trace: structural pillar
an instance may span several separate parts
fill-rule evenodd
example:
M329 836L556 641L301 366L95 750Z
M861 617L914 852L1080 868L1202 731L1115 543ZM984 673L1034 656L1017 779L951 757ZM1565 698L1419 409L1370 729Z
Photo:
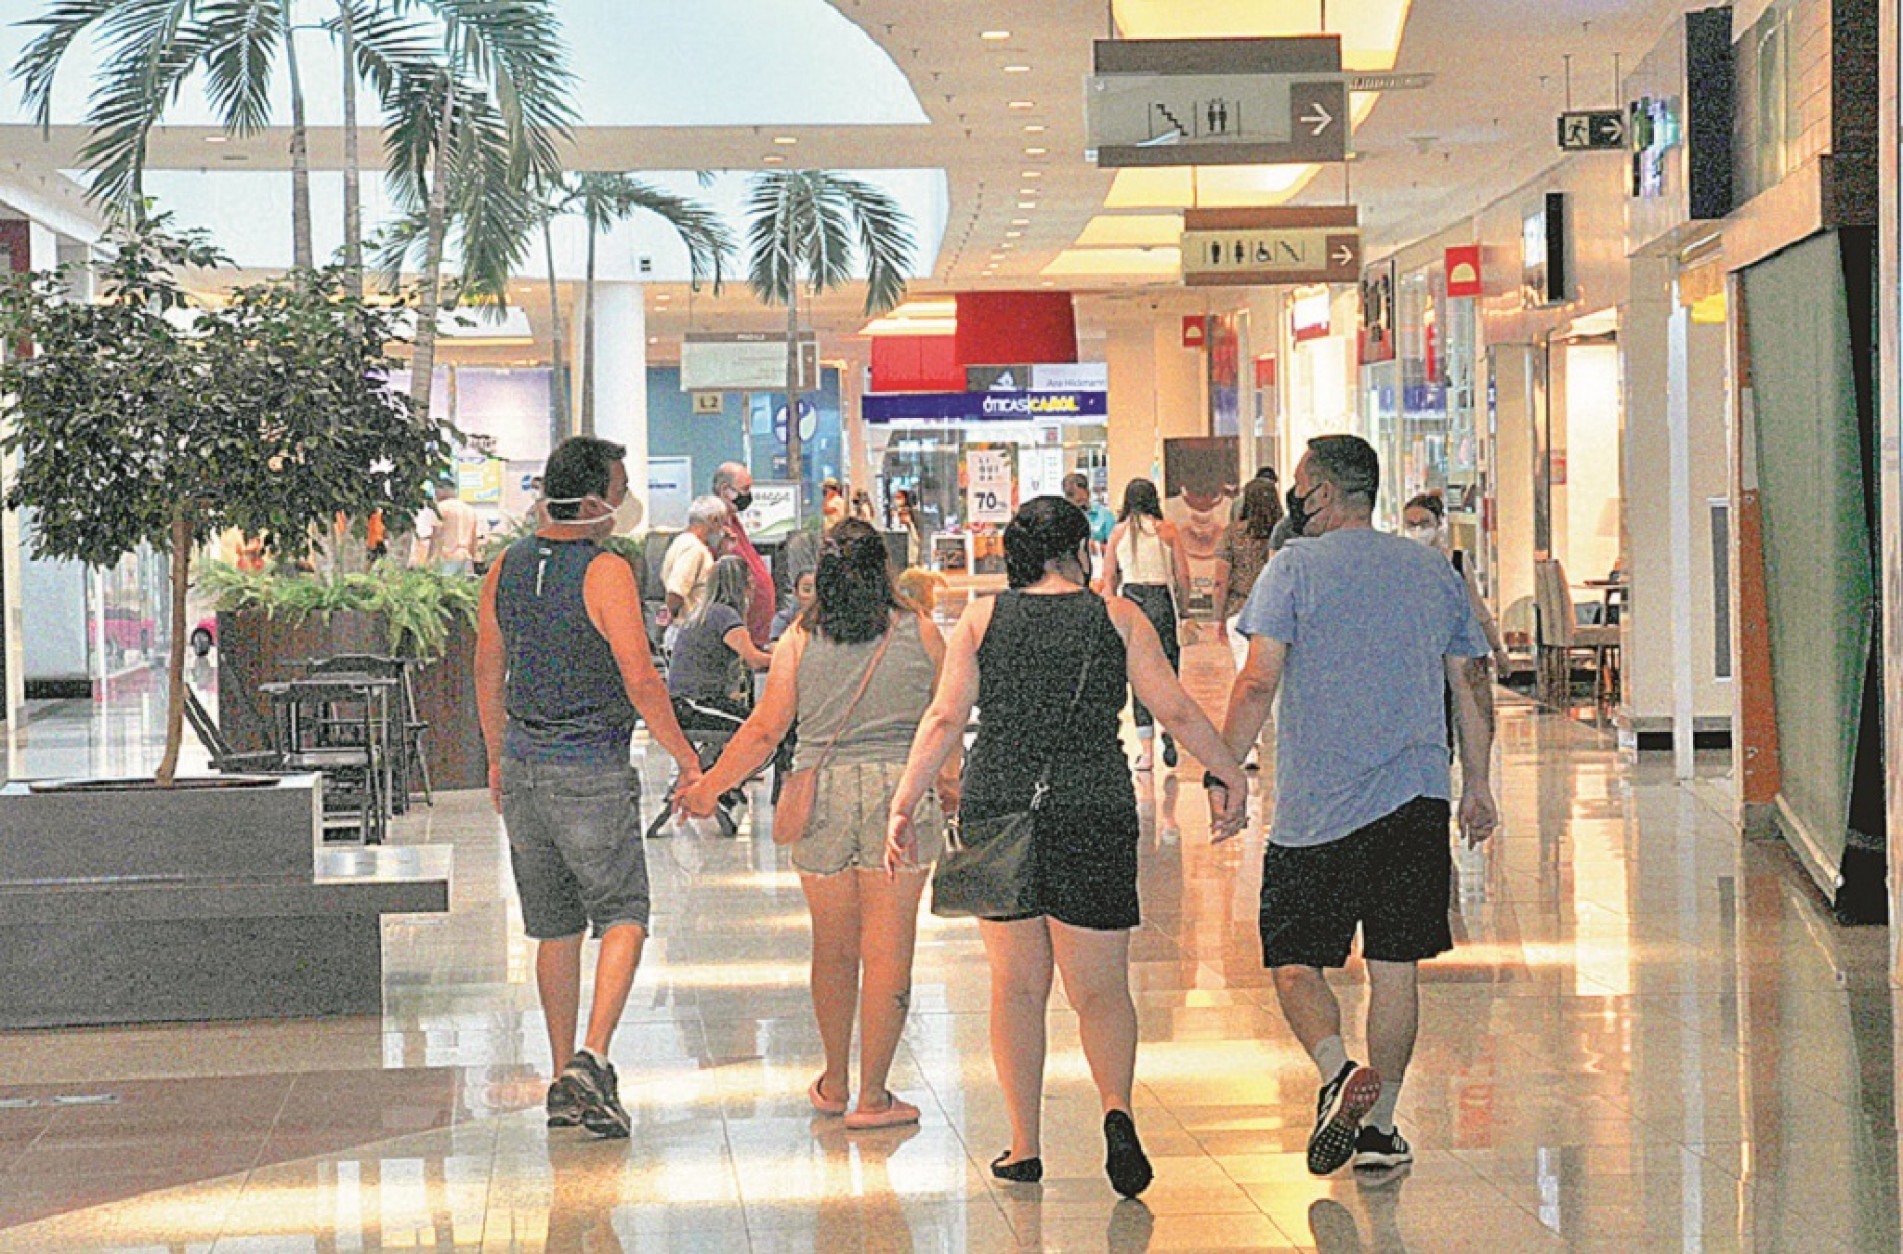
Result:
M1897 870L1903 866L1903 374L1903 305L1899 298L1903 275L1897 246L1903 243L1903 214L1899 210L1898 178L1903 174L1903 110L1899 110L1899 90L1903 83L1903 33L1898 5L1882 4L1879 9L1878 137L1878 311L1879 371L1878 455L1880 483L1881 587L1886 764L1891 980L1903 985L1903 877Z
M631 281L596 281L594 408L596 436L627 446L626 466L632 491L646 506L648 493L647 339L643 285Z

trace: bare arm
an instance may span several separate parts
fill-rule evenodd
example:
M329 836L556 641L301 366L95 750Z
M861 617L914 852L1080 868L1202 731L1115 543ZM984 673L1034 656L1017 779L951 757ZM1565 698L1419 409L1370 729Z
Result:
M506 724L506 651L496 611L496 592L503 560L499 556L491 565L481 588L478 617L475 668L479 720L487 753L489 786L493 803L499 813L501 809L500 769Z
M1178 615L1186 615L1191 586L1187 552L1181 529L1172 524L1165 523L1162 528L1167 529L1166 539L1170 552Z
M704 816L712 813L719 796L737 786L766 762L784 739L796 718L798 705L797 674L807 636L804 627L791 627L771 656L771 665L761 701L733 736L717 762L696 786L683 793L680 804L690 813Z
M1495 659L1504 667L1507 657L1507 652L1497 622L1481 595L1471 570L1464 566L1461 571L1471 607L1493 652Z
M1229 581L1232 565L1226 558L1218 557L1214 569L1215 584L1213 593L1216 624L1219 632L1225 630L1228 615Z
M1165 656L1153 625L1132 603L1108 601L1112 623L1124 639L1130 682L1138 698L1151 709L1158 722L1173 735L1224 784L1221 790L1212 790L1211 803L1219 809L1212 838L1221 841L1238 830L1246 807L1247 783L1238 755L1232 752L1198 703L1189 696Z
M746 667L755 671L768 669L773 655L767 650L761 649L754 644L751 636L745 626L736 626L723 635L723 642L739 656Z
M647 724L654 740L675 759L686 783L699 776L698 758L679 729L666 686L653 666L633 572L626 562L615 555L603 553L590 562L583 583L584 602L591 622L609 643L629 698Z
M1249 747L1255 743L1270 712L1281 681L1288 647L1285 642L1262 635L1251 637L1248 655L1232 689L1224 723L1224 737L1233 752L1246 754Z
M963 735L954 740L952 749L939 769L935 786L942 808L949 812L957 810L961 792L961 776L963 761ZM928 615L919 614L917 620L923 646L934 667L933 698L937 696L943 676L947 654L947 646L943 635Z
M994 608L994 597L974 600L966 609L945 647L943 665L939 674L934 697L915 734L905 770L888 806L893 822L909 819L931 782L962 749L964 732L978 695L979 678L976 654Z
M1463 783L1459 812L1461 831L1470 848L1487 840L1499 823L1490 785L1491 752L1495 728L1491 659L1449 656L1444 659L1447 677L1452 690L1459 733Z
M1104 562L1101 587L1102 594L1107 596L1116 594L1120 589L1120 575L1118 559L1118 552L1127 524L1120 522L1114 527L1105 546Z

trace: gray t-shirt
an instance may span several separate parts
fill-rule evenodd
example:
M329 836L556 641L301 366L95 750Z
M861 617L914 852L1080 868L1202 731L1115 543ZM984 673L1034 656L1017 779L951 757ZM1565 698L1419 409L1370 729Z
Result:
M739 613L726 604L716 603L707 606L699 620L683 627L674 646L668 672L668 687L671 695L706 700L722 698L732 694L740 672L739 657L724 639L731 630L746 625Z
M1277 723L1276 807L1270 839L1279 846L1308 847L1339 840L1418 797L1451 798L1443 696L1445 681L1444 656L1485 657L1490 651L1460 577L1441 553L1398 536L1369 529L1344 529L1315 538L1296 538L1264 568L1236 624L1246 636L1263 635L1288 644Z

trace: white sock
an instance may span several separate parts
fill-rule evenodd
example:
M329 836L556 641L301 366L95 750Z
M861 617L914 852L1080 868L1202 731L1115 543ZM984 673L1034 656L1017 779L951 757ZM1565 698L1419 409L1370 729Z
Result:
M1381 1085L1380 1095L1363 1122L1384 1133L1392 1133L1395 1127L1395 1113L1403 1082L1399 1080L1384 1080Z
M582 1046L578 1052L589 1054L597 1063L601 1064L605 1067L610 1062L606 1055L587 1046Z
M1342 1037L1338 1034L1323 1039L1313 1047L1311 1054L1324 1083L1334 1080L1349 1060Z

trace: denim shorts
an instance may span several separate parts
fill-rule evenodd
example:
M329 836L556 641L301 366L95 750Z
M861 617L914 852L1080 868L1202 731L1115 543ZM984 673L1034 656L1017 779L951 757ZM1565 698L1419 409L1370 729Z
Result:
M502 771L503 811L513 870L527 935L537 941L573 937L590 928L597 938L617 924L650 925L650 892L641 827L639 776L627 763L591 764L529 762L505 756Z
M798 871L827 876L853 867L874 870L883 868L889 803L905 770L904 762L831 765L820 771L813 808L806 826L807 835L790 847L791 860ZM935 794L929 791L916 810L913 828L916 840L914 859L919 868L929 868L944 851L944 820Z

